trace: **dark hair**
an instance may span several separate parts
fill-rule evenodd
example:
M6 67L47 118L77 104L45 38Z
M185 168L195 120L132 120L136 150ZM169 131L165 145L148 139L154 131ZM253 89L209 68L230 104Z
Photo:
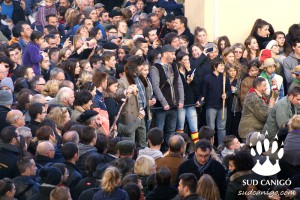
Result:
M177 38L178 38L178 37L177 33L172 32L167 34L166 34L164 38L164 43L165 45L170 44L171 44L174 39Z
M201 139L211 140L214 136L215 135L215 131L209 127L207 126L202 126L199 131L198 138Z
M17 99L16 109L23 111L28 110L28 109L30 105L30 100L29 98L31 94L32 96L32 93L30 92L25 92L21 94L20 93Z
M76 131L78 134L79 138L80 138L84 128L85 128L85 126L80 124L75 124L77 125L73 125L69 130L70 131Z
M49 22L49 18L52 17L58 17L54 14L51 14L46 16L46 21Z
M13 43L6 48L8 48L8 52L9 51L17 49L21 51L21 48L19 44L17 43Z
M44 36L44 39L48 44L50 39L55 39L55 38L54 34L48 34Z
M300 43L300 37L298 37L292 40L292 46L295 47L297 46L297 43Z
M50 139L50 135L53 135L54 137L54 133L53 129L49 126L45 125L44 126L40 126L37 130L36 132L36 136L38 140L48 140Z
M223 63L224 65L224 62L221 58L217 57L212 60L210 62L211 67L212 71L215 71L219 64Z
M67 160L67 161L72 159L77 152L78 154L78 147L75 143L71 142L67 142L66 144L65 142L62 148L62 153L65 160Z
M300 95L300 87L295 87L291 88L288 92L288 95L292 95L295 96Z
M37 115L42 113L43 111L43 106L45 106L41 103L33 103L35 104L31 104L29 107L29 114L31 118L32 119L36 119Z
M108 32L112 29L118 30L116 29L118 28L114 25L110 25L106 27L106 32Z
M99 88L101 84L105 81L108 75L107 73L98 71L97 72L96 71L92 77L92 82L95 84L96 88Z
M86 144L87 144L91 143L93 139L97 137L95 128L89 127L84 127L83 131L81 131L85 134L81 134L80 138L81 142L81 143Z
M85 83L81 85L80 90L86 90L90 92L92 92L95 88L96 87L94 83L90 81L89 81L85 82Z
M45 29L47 29L49 33L53 33L51 32L56 31L56 27L52 25L48 24L49 25L45 25L44 28Z
M57 185L61 182L62 176L62 174L60 170L56 167L50 166L52 167L44 167L40 169L39 175L41 178L41 182L44 183L54 185L56 186Z
M184 138L180 135L173 135L169 138L168 145L169 147L171 152L176 152L174 153L180 152L185 143ZM174 139L174 137L177 137L177 139Z
M63 20L65 18L65 14L68 9L69 8L67 8L63 6L59 6L57 9L57 11L59 14L59 15L63 17Z
M187 25L188 21L186 17L182 16L175 16L174 20L179 19L181 24L182 23L183 23L185 28L187 28Z
M223 139L223 143L226 148L229 148L232 142L235 138L238 138L234 135L226 135Z
M197 187L197 179L195 175L191 173L184 173L179 176L179 178L181 181L183 186L185 186L189 188L190 193L196 193Z
M163 143L164 137L163 131L159 128L157 127L153 127L155 128L151 128L148 132L148 140L150 140L153 146L154 144L154 146L161 145Z
M127 183L124 187L123 189L127 192L130 200L139 200L141 196L141 192L139 186L137 184L133 183Z
M190 55L182 51L180 51L176 54L176 58L177 62L181 61L185 56L189 56Z
M52 165L50 166L56 167L61 171L62 175L64 175L67 169L67 168L66 164L62 163L55 163Z
M196 152L199 148L203 151L207 151L205 150L209 149L209 151L212 151L212 146L210 142L208 140L204 139L201 139L195 144L195 148L194 148Z
M246 151L238 151L234 156L234 160L236 171L239 171L250 170L254 167L255 163L250 153Z
M89 60L91 65L91 66L99 61L101 61L102 60L100 55L96 54L95 54L91 56Z
M120 172L123 178L125 176L128 174L132 174L133 173L134 165L135 160L134 162L134 160L130 158L125 157L123 158L115 159L115 160L111 162L111 165L119 169Z
M260 66L260 62L259 61L254 59L255 60L251 60L248 64L248 69L247 67L248 73L252 67L256 67L258 70Z
M175 15L174 14L170 14L170 13L165 16L165 21L168 22L173 22L171 21L175 20Z
M88 173L87 174L88 177L93 177L93 174L96 170L98 165L102 165L100 164L105 163L105 160L103 156L97 153L93 153L91 154L86 158L85 163L85 167Z
M14 139L12 138L16 138L18 136L16 132L16 127L14 126L8 126L3 129L2 130L0 134L0 138L2 142L2 143L7 144L8 144Z
M125 185L129 183L133 183L138 184L139 178L136 174L131 174L127 175L123 178L121 183L121 187L124 188Z
M13 29L12 27L12 32L13 36L17 38L20 37L21 33L23 30L23 28L21 24L17 23L18 24L14 25Z
M262 77L258 77L254 79L253 82L253 88L255 88L255 89L263 83L261 82L265 82L266 80L266 79Z
M143 34L144 38L149 37L149 32L154 30L158 30L156 28L152 27L145 27L147 28L143 29Z
M219 53L222 54L221 43L221 41L225 41L225 48L228 47L232 46L231 45L229 39L225 34L224 36L220 36L218 39L218 41L217 45L219 50Z
M98 133L97 138L96 144L95 146L97 149L98 153L103 154L107 151L108 143L108 137L104 134L102 133Z
M25 172L26 170L26 168L31 167L32 164L31 161L32 160L34 159L30 156L25 156L18 160L17 165L18 169L21 174Z
M171 177L172 177L170 169L166 167L161 167L156 173L156 177L157 185L160 186L158 185L163 185L167 186L170 185L171 181Z
M37 75L33 77L30 83L31 89L32 89L36 88L34 87L37 86L40 79L44 77L41 75Z
M38 31L33 31L30 37L30 40L35 43L35 40L37 40L43 37L44 34L42 32Z
M77 63L80 62L76 59L74 58L70 58L68 59L67 59L65 67L65 71L70 75L71 79L71 81L75 81L75 80L78 75L75 74Z
M89 33L89 37L93 37L92 38L96 37L96 36L100 30L100 28L96 26L97 27L93 27Z
M6 193L10 191L12 191L14 183L12 182L14 181L9 178L2 178L4 179L0 180L0 197L2 200L2 197L5 197Z
M109 138L108 143L108 149L107 153L115 155L116 154L118 150L117 145L117 143L121 141L121 138L120 137L116 137L114 138Z
M75 93L75 97L74 106L82 106L86 104L90 101L93 100L93 97L91 93L89 93L91 92L86 90L82 90L80 91Z
M151 66L155 64L154 63L157 59L159 54L161 54L161 51L159 47L158 48L150 50L147 55L147 60L148 58L149 63Z

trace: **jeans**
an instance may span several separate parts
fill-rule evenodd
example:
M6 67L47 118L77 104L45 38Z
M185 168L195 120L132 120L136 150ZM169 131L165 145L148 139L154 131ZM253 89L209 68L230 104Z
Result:
M225 106L224 115L224 120L222 120L222 109L218 109L208 108L206 110L206 120L207 126L208 126L214 130L215 128L215 124L217 124L217 131L218 141L218 145L223 145L223 138L225 137L226 133L225 127L226 127L227 109Z
M168 150L168 142L170 135L174 133L176 129L177 115L177 110L176 108L172 108L168 110L159 109L161 110L155 110L155 126L163 130L164 132L164 143L162 146L162 151L164 152Z
M188 123L190 131L193 132L198 132L198 122L196 108L192 106L191 107L187 107L180 109L178 109L177 127L177 130L184 130L185 118L187 118Z

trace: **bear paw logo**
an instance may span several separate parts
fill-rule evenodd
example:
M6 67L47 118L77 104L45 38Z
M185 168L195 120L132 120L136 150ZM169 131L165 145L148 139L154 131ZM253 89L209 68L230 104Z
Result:
M266 156L266 159L264 163L262 165L257 158L255 166L251 170L257 174L264 176L271 176L276 174L281 170L279 165L279 159L280 159L282 158L284 153L284 149L282 147L278 148L277 138L277 134L275 138L276 139L272 142L272 146L270 146L270 142L267 138L262 141L258 141L256 145L256 152L252 144L250 144L251 150L251 155L254 156L261 155L263 151L263 147L266 152L268 152L271 147L271 152L272 154L277 153L277 157L280 158L276 159L276 163L274 165L270 162L269 157L270 156ZM260 137L260 135L257 136ZM266 135L268 134L267 132Z

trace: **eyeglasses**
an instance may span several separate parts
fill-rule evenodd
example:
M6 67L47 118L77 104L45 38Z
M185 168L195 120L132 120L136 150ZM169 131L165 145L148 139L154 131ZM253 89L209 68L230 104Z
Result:
M197 153L197 157L204 158L205 159L209 157L210 155L211 154L203 155L198 155Z

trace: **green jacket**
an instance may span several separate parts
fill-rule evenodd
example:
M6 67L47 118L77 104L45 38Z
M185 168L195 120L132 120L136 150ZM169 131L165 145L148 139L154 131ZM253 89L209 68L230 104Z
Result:
M289 120L292 116L291 105L291 103L287 95L285 97L278 101L270 112L269 117L268 115L267 121L262 132L264 135L266 131L268 131L268 135L267 138L272 141L276 135L280 130L284 128L284 126ZM295 114L299 114L300 112L300 106L295 106Z

